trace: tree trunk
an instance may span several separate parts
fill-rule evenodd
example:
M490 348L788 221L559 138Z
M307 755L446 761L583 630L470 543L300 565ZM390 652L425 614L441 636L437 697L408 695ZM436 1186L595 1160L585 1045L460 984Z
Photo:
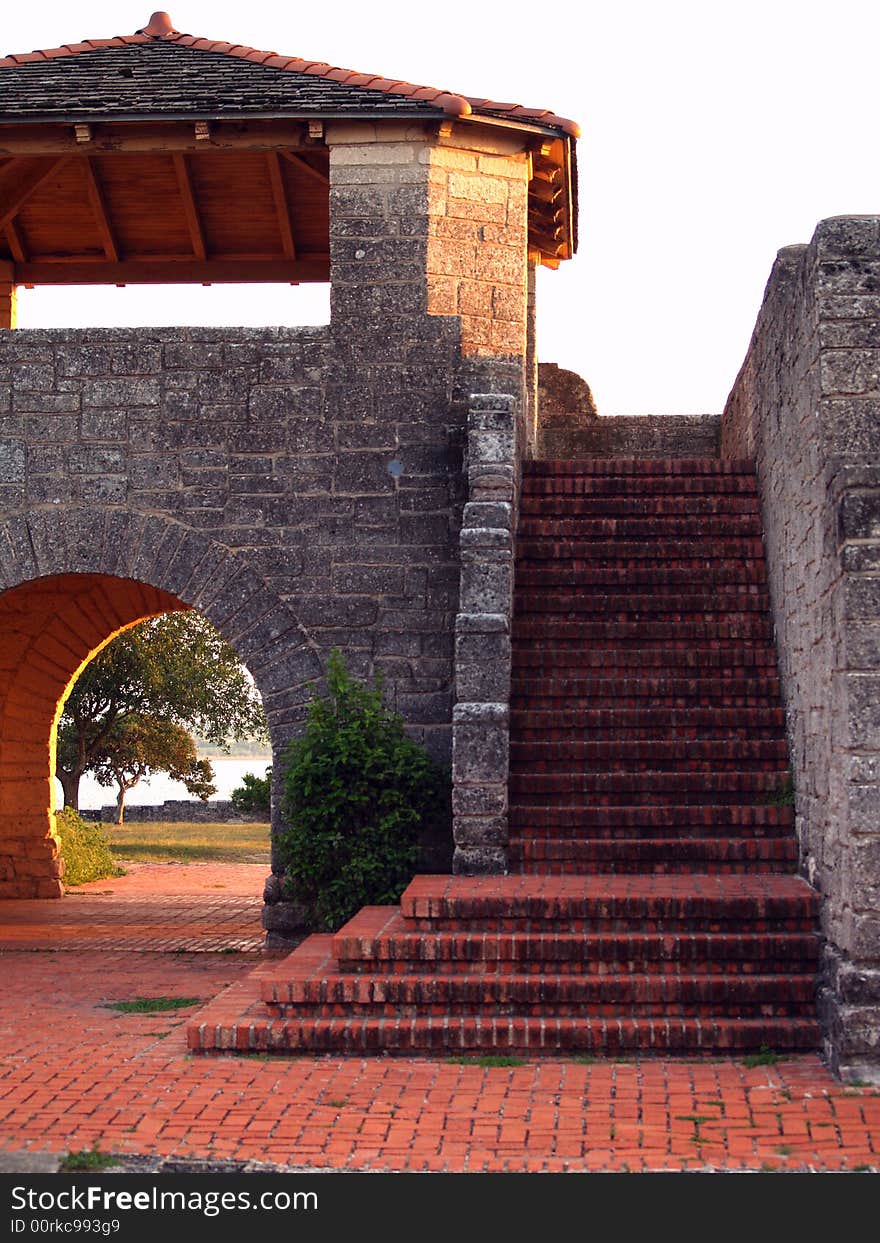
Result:
M121 826L124 822L124 806L127 789L125 785L120 785L118 791L116 802L117 808L117 818L116 823Z
M78 812L79 808L78 804L79 786L83 772L75 770L68 772L58 768L56 771L56 775L61 784L63 792L63 806Z

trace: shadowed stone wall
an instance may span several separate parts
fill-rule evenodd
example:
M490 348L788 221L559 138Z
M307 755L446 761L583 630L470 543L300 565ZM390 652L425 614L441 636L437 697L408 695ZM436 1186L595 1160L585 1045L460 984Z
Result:
M782 250L773 269L748 354L723 412L722 455L756 459L761 491L770 583L787 714L796 801L796 819L803 871L824 895L823 926L827 940L821 999L828 1054L834 1066L853 1076L880 1073L880 571L880 217L852 217L821 221L810 244Z

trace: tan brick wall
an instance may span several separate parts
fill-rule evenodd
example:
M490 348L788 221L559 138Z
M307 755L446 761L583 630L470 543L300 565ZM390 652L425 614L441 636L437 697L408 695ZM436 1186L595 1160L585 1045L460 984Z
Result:
M429 209L427 271L429 313L461 316L463 352L468 355L525 356L528 311L527 196L530 171L529 157L519 141L503 138L492 140L460 125L423 151L420 158L428 164Z

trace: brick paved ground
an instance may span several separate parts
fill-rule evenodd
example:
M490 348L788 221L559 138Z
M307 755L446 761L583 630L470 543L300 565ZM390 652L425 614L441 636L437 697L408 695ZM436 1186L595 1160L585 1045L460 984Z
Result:
M57 903L0 903L0 965L3 1002L0 1027L0 1171L13 1152L60 1152L92 1146L119 1153L268 1162L281 1166L395 1170L591 1170L771 1167L826 1170L880 1168L880 1089L841 1085L811 1055L751 1069L736 1061L537 1061L506 1069L427 1059L190 1057L183 1032L190 1009L130 1015L107 1008L109 1003L141 996L212 997L247 974L258 962L260 892L264 869L258 866L144 864L119 880L98 882Z

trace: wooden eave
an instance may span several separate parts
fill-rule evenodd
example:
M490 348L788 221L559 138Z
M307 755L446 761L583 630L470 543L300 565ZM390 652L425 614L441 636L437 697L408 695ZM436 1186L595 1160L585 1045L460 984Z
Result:
M15 283L26 285L267 282L325 282L329 280L329 152L323 141L310 136L309 121L280 118L196 122L188 120L65 122L0 122L0 261ZM554 268L576 249L571 139L537 133L532 141L529 192L529 251L535 261ZM467 124L486 123L475 116Z

